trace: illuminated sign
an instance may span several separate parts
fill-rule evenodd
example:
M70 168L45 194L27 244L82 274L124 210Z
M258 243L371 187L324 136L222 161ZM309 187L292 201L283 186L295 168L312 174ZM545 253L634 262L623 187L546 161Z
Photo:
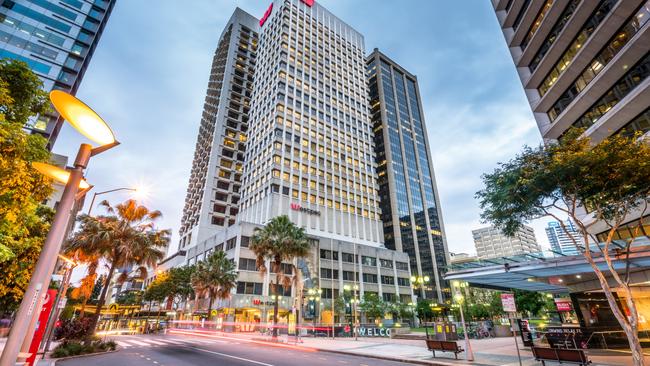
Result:
M302 207L300 204L296 203L292 203L291 202L290 207L292 210L301 212L306 213L310 215L314 215L319 216L321 215L320 211L315 210L307 208Z
M265 12L263 16L260 20L259 23L260 27L263 26L263 25L271 14L273 9L273 3L271 3L268 8Z
M371 337L390 337L391 331L391 329L387 328L373 328L359 327L358 330L358 335L364 337L362 336Z
M554 300L558 311L564 312L571 311L572 309L572 304L570 299L562 298L556 298Z
M307 6L312 7L314 4L315 0L303 0L301 1L307 5Z

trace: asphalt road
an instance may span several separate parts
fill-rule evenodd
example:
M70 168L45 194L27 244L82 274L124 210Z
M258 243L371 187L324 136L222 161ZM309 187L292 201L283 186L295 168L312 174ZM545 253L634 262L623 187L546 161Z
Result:
M279 347L249 342L239 339L204 339L192 336L174 335L139 335L109 337L118 342L119 351L103 355L86 357L57 362L57 366L79 366L83 365L102 366L174 366L197 365L206 366L210 365L239 366L294 366L370 366L404 366L405 363L394 362L364 357L350 356L318 351Z

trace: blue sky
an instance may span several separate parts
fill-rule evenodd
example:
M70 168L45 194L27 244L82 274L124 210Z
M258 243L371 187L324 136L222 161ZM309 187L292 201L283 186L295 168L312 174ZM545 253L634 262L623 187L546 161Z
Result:
M451 252L474 252L471 230L481 226L478 205L473 194L481 188L480 174L493 170L497 162L509 159L525 144L538 145L541 139L489 1L371 0L316 0L365 35L367 51L376 47L417 76L419 81L449 247ZM124 186L145 185L149 191L144 204L162 211L164 216L160 226L174 230L172 247L176 245L177 235L212 58L221 31L236 5L259 18L264 12L270 0L205 0L179 1L118 0L77 96L97 111L111 125L122 145L92 159L86 176L98 192ZM54 152L73 156L83 138L66 124L55 146ZM547 243L542 221L533 224L539 243ZM123 192L104 197L115 203L129 197Z

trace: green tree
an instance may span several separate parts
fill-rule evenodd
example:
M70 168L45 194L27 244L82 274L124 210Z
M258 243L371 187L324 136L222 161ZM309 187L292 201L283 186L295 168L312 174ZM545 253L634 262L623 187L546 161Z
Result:
M32 273L53 216L53 212L40 204L51 194L51 182L30 166L34 162L48 162L50 155L46 148L47 141L40 135L26 133L24 128L29 122L29 118L46 112L49 106L46 93L41 90L42 82L22 61L0 60L0 274L0 309L13 310L19 305Z
M119 305L138 305L142 303L143 292L141 291L128 291L128 292L120 294L116 299L116 303Z
M423 322L430 320L435 316L435 312L432 308L432 304L430 301L423 299L419 299L416 305L416 312L419 319Z
M359 304L359 309L361 313L365 314L367 318L375 320L383 318L388 310L387 304L375 293L365 293L362 300Z
M514 290L515 300L516 307L519 312L526 312L530 316L539 316L545 308L546 302L545 296L543 293L530 291L520 290Z
M79 220L81 224L79 230L75 232L68 244L67 251L79 251L88 256L94 255L103 259L108 264L109 268L91 323L91 332L93 332L105 301L108 288L117 268L139 266L139 270L142 276L146 276L146 267L154 267L164 256L164 249L169 242L170 230L159 230L155 228L155 221L161 217L161 213L157 211L152 211L133 200L128 200L114 207L107 201L103 201L99 204L106 208L109 216L102 216L94 217L86 215L82 215Z
M611 136L596 144L578 130L572 130L558 142L535 148L525 147L523 152L507 163L501 163L495 171L482 177L486 188L476 193L483 209L482 218L500 228L508 235L513 235L525 222L542 217L551 217L561 223L562 228L591 267L598 280L611 309L626 335L632 351L634 365L643 365L642 349L638 338L639 316L629 281L629 254L634 237L649 236L644 230L643 221L647 214L650 194L650 144L639 136L627 137L619 135ZM564 224L563 216L568 216L576 225L582 237L581 243L572 236ZM618 239L619 243L613 245L618 230L623 226L634 234L628 239ZM617 289L623 296L629 315L625 314L617 304L613 288ZM626 270L621 273L614 268L614 261L625 263ZM595 235L595 224L607 226L606 230ZM588 208L589 214L585 216L583 207ZM597 243L586 247L583 243ZM640 218L630 221L631 216ZM607 277L613 279L610 284Z
M271 287L275 296L273 318L274 325L273 338L277 338L278 334L277 321L278 323L278 298L280 286L287 288L293 283L302 282L297 280L300 275L297 268L293 263L295 259L305 257L309 251L309 244L303 228L299 228L285 215L272 218L264 228L256 230L251 240L249 248L257 257L257 266L262 276L269 270L267 267L267 261L270 263L270 271L276 274L274 283L272 282ZM284 261L291 267L291 275L287 275L282 267ZM303 296L298 291L296 296Z
M208 310L208 319L210 319L214 299L225 299L229 298L231 290L237 286L237 272L235 268L235 264L229 259L223 251L216 251L204 260L197 263L195 271L191 276L191 284L197 296L202 297L207 295L209 299Z
M501 298L501 292L493 292L491 298L490 297L489 310L491 317L500 316L504 314Z

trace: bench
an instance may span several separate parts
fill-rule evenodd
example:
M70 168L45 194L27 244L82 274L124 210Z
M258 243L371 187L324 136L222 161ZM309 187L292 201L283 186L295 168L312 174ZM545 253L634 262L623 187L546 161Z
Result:
M456 359L458 359L458 353L465 351L458 346L456 342L452 341L443 341L426 339L427 349L433 352L433 357L435 357L435 351L450 352L454 353Z
M531 347L533 355L537 361L541 361L543 366L545 366L545 361L552 361L561 363L571 363L586 366L592 362L587 357L583 350L575 349L561 349L555 348L535 347Z

